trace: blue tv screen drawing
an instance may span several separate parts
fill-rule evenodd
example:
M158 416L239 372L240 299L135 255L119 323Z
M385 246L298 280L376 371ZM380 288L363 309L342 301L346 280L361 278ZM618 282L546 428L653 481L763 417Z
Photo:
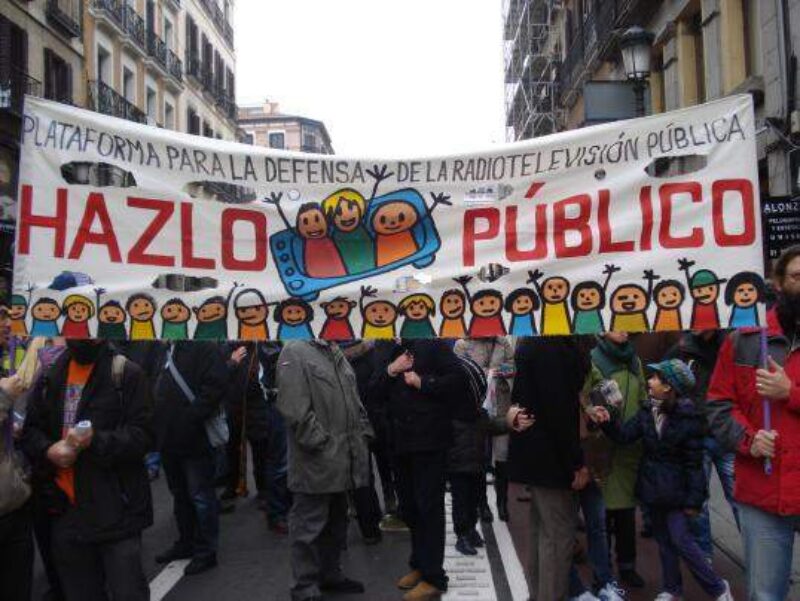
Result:
M431 265L442 243L429 207L416 189L406 188L376 197L369 202L363 222L356 230L345 232L329 227L329 232L322 240L315 231L313 237L300 235L297 227L284 229L270 238L270 249L282 282L288 294L309 301L317 299L321 291L389 272L411 264L418 269ZM342 266L342 273L331 277L314 277L308 274L308 267L321 252L332 262ZM363 260L351 261L354 252ZM370 257L365 264L363 257Z

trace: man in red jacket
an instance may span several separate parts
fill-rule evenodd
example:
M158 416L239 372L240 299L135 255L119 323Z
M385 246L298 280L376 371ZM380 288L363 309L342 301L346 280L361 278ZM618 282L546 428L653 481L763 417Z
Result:
M708 410L712 429L719 442L737 450L735 469L735 498L739 504L750 601L783 601L788 595L795 527L800 527L800 245L786 250L774 266L774 282L779 295L777 305L767 314L767 338L768 356L766 369L761 364L761 329L741 329L730 336L722 346L708 392ZM770 407L771 427L765 427L764 399Z

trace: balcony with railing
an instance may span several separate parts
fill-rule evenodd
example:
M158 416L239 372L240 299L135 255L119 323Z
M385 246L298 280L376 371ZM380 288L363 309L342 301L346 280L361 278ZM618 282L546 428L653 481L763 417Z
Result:
M146 53L146 40L144 19L138 14L134 8L122 0L92 0L91 6L96 17L109 23L123 35L123 41L130 41L131 45L143 53Z
M0 70L3 74L0 78L0 111L9 111L17 115L21 115L23 110L24 95L40 96L41 92L42 86L40 81L30 76L28 73L13 66L8 66L8 68Z
M168 49L166 56L166 68L170 75L177 81L182 81L183 75L183 64L179 57L175 53Z
M187 76L193 77L197 80L202 82L201 75L200 61L198 57L194 54L187 52L186 61L186 72Z
M46 14L48 21L68 36L73 37L80 37L82 32L81 19L81 0L48 0L46 7Z
M103 114L123 118L132 121L143 123L147 123L147 115L140 109L101 80L90 80L88 83L89 101L90 107L94 110Z
M209 66L203 66L201 69L201 77L200 75L201 82L205 90L209 93L213 95L214 82L213 72Z
M167 47L165 42L152 30L147 30L147 52L150 57L154 59L159 66L166 70L167 60Z
M231 48L233 47L233 29L222 9L218 5L216 0L200 0L200 2L213 23L223 37Z

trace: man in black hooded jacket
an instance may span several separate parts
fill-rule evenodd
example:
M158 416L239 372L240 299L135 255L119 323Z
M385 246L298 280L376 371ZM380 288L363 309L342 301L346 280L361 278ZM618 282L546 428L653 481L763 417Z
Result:
M148 600L149 590L141 565L141 531L152 524L152 505L148 480L143 460L152 443L152 406L148 387L141 369L130 361L124 361L119 382L115 382L113 352L105 342L92 340L69 340L67 349L34 385L30 392L28 410L22 437L23 449L34 467L35 484L54 519L52 539L53 558L67 601L99 601L107 599L106 588L114 599ZM91 427L85 434L74 427L81 421L90 421Z

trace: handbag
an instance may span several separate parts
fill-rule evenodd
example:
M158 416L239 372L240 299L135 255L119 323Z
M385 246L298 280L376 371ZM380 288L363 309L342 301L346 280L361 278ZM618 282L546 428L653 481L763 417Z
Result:
M2 432L4 451L0 457L0 516L4 516L23 506L31 494L31 487L29 477L22 465L21 459L14 447L12 432L13 427L10 409L6 409L1 401L6 399L0 399L0 409L5 413L5 417L2 421Z
M210 446L214 449L227 445L230 435L227 421L224 409L221 406L220 409L207 419L204 424L205 430ZM175 382L189 401L194 404L196 399L195 395L180 372L175 365L173 359L173 355L174 347L171 347L168 354L166 366Z

